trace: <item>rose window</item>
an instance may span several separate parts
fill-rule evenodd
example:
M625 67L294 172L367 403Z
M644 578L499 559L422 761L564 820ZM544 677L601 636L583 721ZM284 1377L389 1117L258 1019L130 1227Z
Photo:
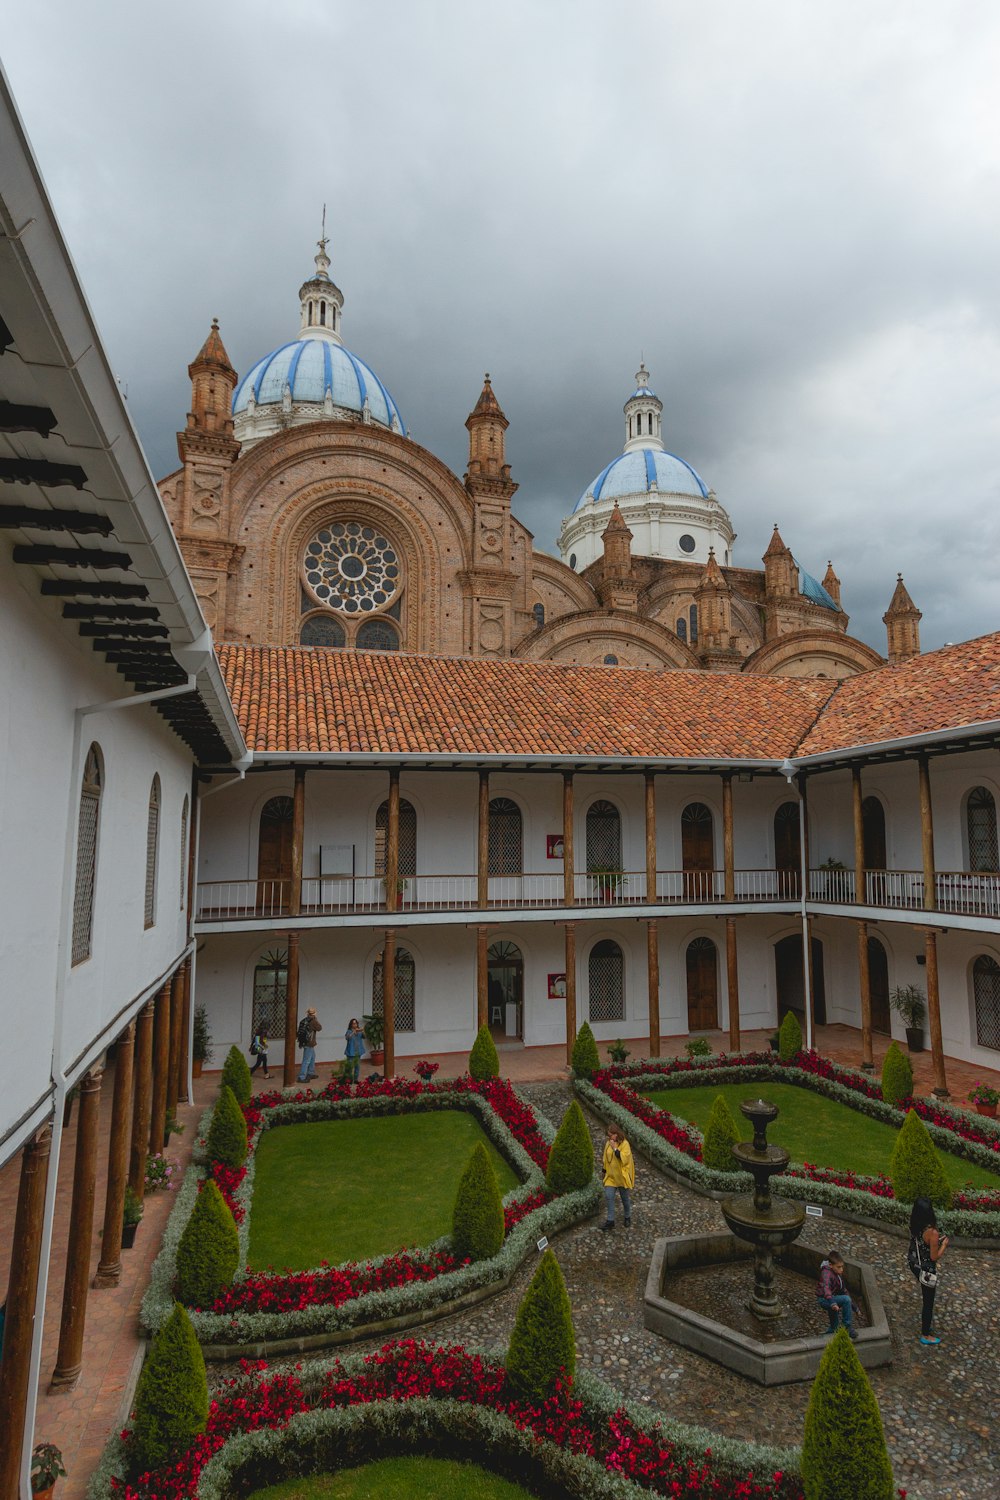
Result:
M400 583L400 567L397 552L389 540L375 529L355 522L336 522L319 531L306 547L303 568L303 577L308 591L319 604L350 614L368 613L389 603L398 590Z

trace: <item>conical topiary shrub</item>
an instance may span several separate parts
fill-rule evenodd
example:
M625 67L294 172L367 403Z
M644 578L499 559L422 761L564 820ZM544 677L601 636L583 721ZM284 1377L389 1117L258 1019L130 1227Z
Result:
M249 1066L241 1050L234 1045L230 1049L222 1071L221 1082L231 1088L238 1104L246 1105L252 1097L252 1081Z
M891 1464L887 1450L877 1401L846 1330L842 1326L826 1348L813 1384L806 1414L801 1465L806 1500L894 1500L895 1491Z
M910 1109L898 1134L891 1157L890 1170L894 1196L899 1202L912 1203L919 1197L927 1197L938 1207L949 1207L952 1200L952 1192L939 1156L924 1123L914 1110Z
M546 1173L546 1182L550 1191L556 1194L563 1194L587 1187L592 1179L594 1171L594 1155L592 1142L585 1118L578 1102L574 1098L567 1108L549 1152Z
M781 1060L787 1062L792 1060L802 1048L803 1039L801 1027L795 1013L789 1010L785 1015L779 1028L779 1056Z
M456 1255L461 1258L468 1257L474 1261L491 1258L498 1253L503 1243L505 1228L502 1201L493 1165L483 1143L477 1142L459 1184L453 1214L452 1239Z
M913 1072L909 1057L902 1052L894 1040L889 1047L883 1062L881 1078L882 1098L886 1102L897 1106L902 1100L912 1097L913 1087Z
M600 1060L596 1041L588 1023L584 1022L577 1033L572 1051L571 1066L577 1076L588 1080L600 1067Z
M561 1270L552 1250L546 1249L517 1312L506 1361L507 1374L514 1391L522 1398L533 1401L542 1401L551 1394L560 1371L565 1371L567 1383L571 1382L575 1372L576 1352L570 1302Z
M199 1308L208 1308L223 1289L233 1282L239 1263L239 1241L236 1223L215 1182L209 1178L204 1184L179 1242L176 1259L178 1296L184 1304Z
M208 1412L208 1391L204 1358L188 1314L179 1304L174 1310L152 1340L137 1386L132 1424L131 1459L137 1473L160 1467L177 1451L187 1447L196 1435L204 1431Z
M732 1155L732 1147L741 1139L739 1128L725 1096L719 1093L713 1102L704 1132L702 1155L704 1165L712 1170L722 1172L734 1172L742 1170Z
M470 1053L468 1069L472 1078L478 1081L483 1081L499 1077L499 1060L497 1050L488 1026L484 1025L480 1028Z
M246 1120L231 1088L223 1083L212 1117L206 1143L206 1150L210 1161L219 1161L234 1168L242 1165L247 1155L248 1144Z

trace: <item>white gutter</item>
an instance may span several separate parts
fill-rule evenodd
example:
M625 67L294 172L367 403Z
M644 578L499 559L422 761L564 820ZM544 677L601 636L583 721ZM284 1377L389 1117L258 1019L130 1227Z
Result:
M382 766L390 767L411 765L423 768L446 762L445 768L466 767L470 769L493 767L506 768L515 766L568 769L596 773L603 769L618 766L638 772L647 769L716 772L721 769L783 773L790 762L786 759L735 759L724 757L687 757L608 755L557 755L517 752L507 754L436 751L421 752L349 751L256 751L251 752L254 765L273 765L277 768L298 764L307 765Z
M795 757L788 762L797 769L807 770L820 767L824 764L879 754L928 747L936 744L952 742L958 738L989 734L1000 735L1000 720L977 721L949 728L900 737L894 739L858 744L836 750Z

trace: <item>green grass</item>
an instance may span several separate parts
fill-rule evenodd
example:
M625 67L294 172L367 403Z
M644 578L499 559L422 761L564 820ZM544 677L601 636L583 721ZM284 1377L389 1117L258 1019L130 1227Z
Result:
M450 1232L453 1207L459 1181L476 1141L483 1140L493 1163L503 1195L516 1185L518 1179L470 1113L458 1109L424 1113L282 1126L265 1131L259 1144L250 1221L248 1260L250 1267L301 1270L386 1254L406 1246L421 1247Z
M898 1132L891 1126L878 1122L846 1105L790 1083L781 1082L761 1084L712 1084L647 1092L647 1097L656 1105L704 1130L711 1106L718 1093L725 1095L746 1139L750 1139L753 1132L738 1110L742 1101L762 1096L779 1107L780 1116L768 1129L768 1141L789 1150L793 1164L807 1161L816 1166L859 1172L866 1175L889 1174L891 1154ZM942 1150L939 1154L953 1189L971 1183L978 1187L1000 1187L1000 1176Z
M518 1500L533 1493L475 1465L453 1461L418 1457L407 1457L380 1461L333 1475L307 1476L254 1492L248 1500L424 1500L428 1496L438 1500Z

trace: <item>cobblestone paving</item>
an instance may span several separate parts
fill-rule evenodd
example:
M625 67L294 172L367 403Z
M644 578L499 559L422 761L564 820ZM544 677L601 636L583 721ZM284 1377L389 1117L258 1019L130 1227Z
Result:
M919 1295L905 1264L906 1242L896 1236L828 1219L831 1247L874 1265L893 1336L893 1365L869 1372L882 1415L897 1482L915 1500L983 1500L1000 1495L1000 1401L997 1390L1000 1319L999 1254L949 1249L937 1301L936 1328L943 1342L935 1349L919 1346ZM717 1204L664 1180L639 1157L632 1229L626 1234L620 1223L614 1235L600 1234L598 1218L559 1237L554 1246L568 1284L581 1362L633 1401L644 1402L674 1418L734 1436L788 1444L800 1444L809 1384L763 1389L689 1351L653 1336L642 1327L642 1300L654 1239L667 1232L684 1233L723 1227ZM426 1337L495 1347L506 1342L533 1266L526 1264L509 1290L474 1309L428 1327ZM520 1084L524 1095L557 1124L570 1097L566 1082ZM828 1249L823 1229L810 1223L803 1238ZM603 1127L591 1119L594 1141L603 1143Z

